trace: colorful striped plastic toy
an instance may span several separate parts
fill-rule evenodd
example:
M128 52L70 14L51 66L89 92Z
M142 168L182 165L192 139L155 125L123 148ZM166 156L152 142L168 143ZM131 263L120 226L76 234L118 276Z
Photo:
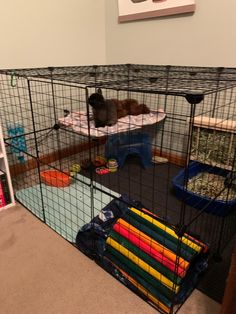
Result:
M121 274L129 280L139 291L143 293L143 295L147 297L150 301L152 301L154 305L155 305L160 309L162 309L165 313L169 314L170 312L170 308L169 308L163 304L163 303L159 301L159 299L154 296L145 288L132 277L126 272L118 267L114 262L114 266L119 270Z
M181 268L176 268L176 265L162 254L154 249L148 244L144 242L139 238L135 235L131 233L120 225L119 224L115 224L113 228L114 230L125 238L132 244L136 246L139 251L144 252L154 259L156 264L158 265L162 265L169 270L169 271L172 275L173 276L169 275L168 278L173 278L175 275L176 277L175 273L178 275L177 280L179 275L179 277L184 277L186 271ZM113 236L113 233L111 233L111 236Z
M155 219L152 218L148 215L132 207L131 210L132 211L139 215L143 218L147 220L153 224L160 228L175 238L179 239L174 230ZM182 242L189 246L199 253L202 249L202 247L198 245L189 239L185 237L182 237Z
M184 259L189 262L190 261L196 256L197 252L192 249L185 244L178 241L178 239L174 238L164 231L156 226L152 224L135 213L131 211L128 211L124 217L122 217L124 220L155 240L160 244L164 246L168 249L172 251L177 255L177 254ZM181 244L181 246L178 245Z
M162 274L172 281L177 283L178 285L181 283L182 279L181 277L176 275L172 270L167 267L162 263L159 262L154 258L139 247L138 247L129 240L124 237L120 234L113 230L110 234L110 237L136 255L147 263ZM144 245L146 246L145 242Z
M119 252L129 259L134 263L140 267L145 271L160 281L172 290L177 293L179 290L179 286L176 285L171 281L145 262L138 257L120 244L112 239L111 237L108 237L106 241L107 244L111 246Z
M151 246L152 248L163 255L163 257L165 257L176 264L177 263L181 268L186 269L189 267L189 262L185 261L183 258L179 257L174 253L168 249L161 245L156 241L151 238L144 233L140 231L136 228L129 224L125 221L123 219L119 219L117 222L117 224L119 224L125 228L127 230L135 235L140 239Z

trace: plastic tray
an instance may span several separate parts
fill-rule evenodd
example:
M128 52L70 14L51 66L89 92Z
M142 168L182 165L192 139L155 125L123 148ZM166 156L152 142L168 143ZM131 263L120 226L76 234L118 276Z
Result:
M212 201L212 199L200 195L187 190L184 183L186 178L190 179L195 176L202 172L207 172L226 177L229 171L221 168L215 167L201 163L197 162L190 162L188 169L183 169L179 172L177 176L174 177L172 181L176 194L177 198L189 205L197 209L201 210L206 207L204 211L218 216L225 216L229 214L232 210L236 208L236 199L228 201L218 200Z

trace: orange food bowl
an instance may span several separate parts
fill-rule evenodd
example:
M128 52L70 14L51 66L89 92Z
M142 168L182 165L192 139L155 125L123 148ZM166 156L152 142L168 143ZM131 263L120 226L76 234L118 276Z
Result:
M40 174L43 184L44 182L47 186L48 185L56 187L65 187L70 185L70 176L59 171L55 170L47 170L40 173Z

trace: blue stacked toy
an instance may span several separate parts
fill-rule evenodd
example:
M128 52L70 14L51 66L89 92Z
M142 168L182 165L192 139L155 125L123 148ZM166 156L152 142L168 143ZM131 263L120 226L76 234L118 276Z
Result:
M27 150L27 147L24 132L24 127L19 123L15 123L13 124L9 124L7 127L7 131L10 138L11 136L11 153L15 155L20 163L24 163L25 161L24 152L28 151Z

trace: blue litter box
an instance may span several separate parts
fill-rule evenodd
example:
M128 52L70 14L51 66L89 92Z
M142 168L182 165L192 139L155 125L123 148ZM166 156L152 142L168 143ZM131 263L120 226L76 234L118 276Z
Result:
M184 186L185 177L189 177L187 178L190 179L202 172L206 172L211 173L225 177L226 177L229 171L219 168L197 162L190 162L188 169L183 169L173 178L172 182L176 193L176 197L187 204L197 209L202 210L205 206L205 212L224 217L229 214L232 210L236 208L236 199L228 201L216 200L210 203L211 198L205 197L187 190Z

